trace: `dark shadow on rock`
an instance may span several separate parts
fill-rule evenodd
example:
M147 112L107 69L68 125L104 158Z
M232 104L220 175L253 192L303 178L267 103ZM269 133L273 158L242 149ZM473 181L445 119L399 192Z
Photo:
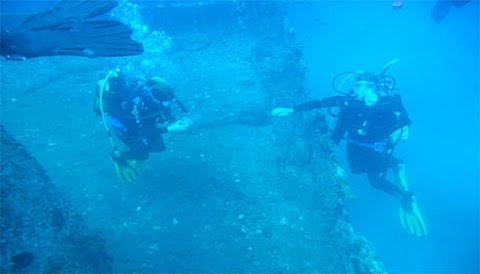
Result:
M83 272L87 273L111 272L110 261L102 236L98 233L92 232L87 229L82 219L50 181L42 167L25 149L21 144L17 141L1 126L1 163L0 167L1 183L0 187L1 195L1 219L0 223L1 237L1 251L0 272L5 273L56 273L60 272L69 273Z

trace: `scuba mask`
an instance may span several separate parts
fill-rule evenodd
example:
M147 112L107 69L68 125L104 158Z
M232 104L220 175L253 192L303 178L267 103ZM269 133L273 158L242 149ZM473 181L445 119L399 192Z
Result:
M378 96L375 90L377 85L373 82L362 80L359 81L355 81L353 88L353 92L356 98L365 102L365 104L369 107L373 106L377 103L378 99Z
M393 59L386 64L380 73L376 75L366 71L348 71L337 74L332 80L332 86L337 95L349 96L353 96L359 100L364 101L367 106L374 106L380 97L394 95L398 93L396 86L396 80L393 76L387 75L387 71L400 60L396 59ZM338 116L329 109L329 113L333 116ZM366 87L362 87L363 82L369 83L369 85L365 84Z

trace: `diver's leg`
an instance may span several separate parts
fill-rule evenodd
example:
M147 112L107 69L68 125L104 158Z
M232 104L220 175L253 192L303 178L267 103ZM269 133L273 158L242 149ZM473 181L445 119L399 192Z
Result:
M406 179L405 170L405 165L403 162L399 162L399 163L392 167L392 169L394 173L395 179L397 183L400 187L406 191L410 190Z
M361 147L357 145L351 143L347 143L346 151L347 161L348 159L349 166L351 173L356 174L360 174L366 172L370 167L369 168L369 163L370 153L371 155L370 149Z
M133 160L142 161L148 159L149 155L148 144L147 139L141 136L137 136L136 138L131 141L127 144L126 145L131 149L121 154L125 159L126 160Z
M400 198L402 195L402 189L393 183L386 180L386 175L388 168L388 163L381 153L375 151L367 147L363 147L353 143L347 143L347 157L351 172L355 174L363 173L367 173L367 176L372 187L373 187L389 194Z
M142 129L135 127L131 127L125 131L121 131L117 130L115 132L117 136L129 149L128 151L122 152L120 157L119 161L136 160L145 160L148 158L149 154L147 137L145 135Z
M388 164L387 166L393 170L396 185L402 190L403 194L399 197L403 206L409 208L412 203L414 198L414 194L410 190L409 186L406 179L405 170L405 165L402 160L392 156L390 156L388 160Z
M386 179L386 170L384 171L373 171L367 172L367 176L372 187L373 187L386 193L394 196L400 199L402 199L405 194L405 191L400 187L398 185L391 182Z
M162 132L159 128L154 128L149 132L148 137L148 150L151 152L160 152L165 151L166 147L162 136Z

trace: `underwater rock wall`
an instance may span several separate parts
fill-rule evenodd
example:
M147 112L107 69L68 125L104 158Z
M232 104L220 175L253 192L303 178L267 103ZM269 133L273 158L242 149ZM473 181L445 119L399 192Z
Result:
M89 231L85 226L81 218L53 185L38 162L1 126L1 162L0 166L1 178L0 190L1 194L1 220L0 224L1 236L1 254L0 269L2 273L48 273L111 272L111 267L103 239L99 234Z
M167 137L169 152L158 163L150 162L163 176L163 182L175 188L173 200L188 201L173 207L175 228L170 228L163 237L176 240L159 254L165 271L262 272L378 273L384 272L373 251L367 240L355 235L346 215L344 204L349 198L347 183L336 162L333 145L329 140L324 115L311 113L275 119L270 116L271 107L287 106L307 100L308 94L303 88L304 70L301 46L294 43L294 33L284 26L285 5L272 3L253 2L243 7L237 17L238 22L219 26L216 19L212 28L201 25L200 31L194 28L172 33L173 49L170 55L172 65L165 70L174 83L179 98L190 107L190 114L195 123L190 133ZM184 236L193 241L188 244L183 241ZM161 168L162 163L168 163L168 170ZM152 167L146 174L155 174Z

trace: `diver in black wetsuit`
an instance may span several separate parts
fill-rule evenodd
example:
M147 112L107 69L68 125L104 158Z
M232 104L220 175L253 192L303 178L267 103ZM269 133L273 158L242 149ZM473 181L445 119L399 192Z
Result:
M135 180L138 176L137 169L142 162L148 158L150 152L160 152L165 150L162 134L170 132L183 131L187 130L191 124L186 120L177 120L172 114L171 103L176 102L183 112L187 114L187 109L176 97L173 90L162 77L155 77L145 80L135 77L111 72L107 78L98 82L95 103L95 112L103 117L106 130L111 138L110 128L114 133L116 137L130 149L121 152L111 137L114 148L112 158L116 166L118 175L126 182Z
M355 174L366 173L372 186L396 197L401 201L401 220L405 227L412 233L419 236L427 234L425 224L416 204L415 199L406 182L403 161L391 155L395 146L399 140L407 138L408 134L408 127L411 122L397 92L385 94L378 88L379 77L367 72L362 72L357 75L350 94L331 97L320 100L315 100L290 108L277 108L272 111L273 116L285 116L293 113L320 108L339 107L339 111L337 123L332 133L332 138L335 143L339 143L343 138L347 143L347 156L351 172ZM396 177L396 183L392 183L386 179L388 169L392 169Z

